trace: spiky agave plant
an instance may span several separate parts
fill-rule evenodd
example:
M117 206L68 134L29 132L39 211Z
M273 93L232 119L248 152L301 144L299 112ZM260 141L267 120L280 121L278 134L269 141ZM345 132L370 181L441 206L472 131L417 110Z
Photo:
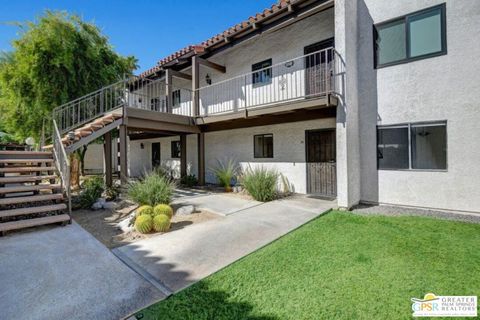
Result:
M234 177L238 174L239 168L234 159L230 158L223 161L217 159L217 166L211 169L220 185L225 188L227 192L231 191L231 182Z

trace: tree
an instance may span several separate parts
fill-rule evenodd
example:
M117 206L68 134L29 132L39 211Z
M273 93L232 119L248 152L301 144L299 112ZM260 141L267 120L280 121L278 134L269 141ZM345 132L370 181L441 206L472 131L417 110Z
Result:
M114 51L108 40L94 24L82 21L78 16L62 12L47 11L35 21L19 24L20 32L20 37L12 42L13 51L2 59L0 63L0 110L2 115L0 121L7 131L14 134L16 138L22 140L29 136L33 136L38 141L41 134L42 122L44 118L48 120L46 129L51 130L50 120L52 111L55 107L112 83L122 78L124 74L131 74L136 67L136 60L133 56L123 57Z

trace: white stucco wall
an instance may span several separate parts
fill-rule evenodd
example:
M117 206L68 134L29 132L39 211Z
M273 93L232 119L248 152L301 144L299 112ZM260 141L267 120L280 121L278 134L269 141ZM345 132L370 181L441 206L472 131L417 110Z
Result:
M246 106L252 106L268 104L276 102L301 98L305 97L305 63L303 58L297 58L304 56L304 47L334 37L334 10L330 9L311 16L279 30L262 34L215 55L210 60L226 67L226 73L221 73L206 67L200 67L200 111L202 115L242 110ZM265 84L258 86L252 86L251 65L272 58L272 79L271 84ZM205 78L208 73L212 81L212 86L207 84ZM293 60L293 64L283 64L284 61L292 61L293 57L298 59Z
M92 143L88 145L87 151L85 155L85 170L87 174L92 173L104 173L104 155L103 144ZM116 161L115 157L117 152L117 145L115 139L112 143L112 167L114 171L117 171L116 165Z
M211 169L217 166L217 160L234 159L242 168L253 167L259 165L275 169L286 177L296 193L306 193L305 135L305 130L335 128L335 118L305 121L238 129L205 133L205 154L206 182L211 183L217 183ZM178 177L180 169L180 159L170 159L170 152L171 140L179 140L179 136L173 137L133 141L130 142L130 171L133 176L137 176L146 170L151 170L151 142L161 142L161 154L162 164L175 169ZM254 158L254 137L258 134L273 134L274 146L274 157L267 159ZM187 163L188 172L197 175L197 135L187 135ZM144 149L140 149L140 143L144 143Z
M137 177L152 170L152 165L151 161L152 155L152 143L156 142L160 142L161 165L170 169L176 172L176 176L179 177L180 173L180 159L171 157L171 141L176 141L180 140L180 136L171 136L173 137L158 138L154 139L136 140L129 142L129 172L132 177ZM194 135L187 135L187 172L190 174L195 174L197 177L197 137ZM143 144L143 149L141 148L141 144Z
M335 128L335 118L305 121L254 127L206 133L205 135L206 169L206 182L215 183L216 181L211 169L217 166L218 160L222 160L226 158L234 158L240 165L244 169L249 167L262 166L275 169L286 177L296 193L306 193L305 133L305 130L309 130L331 128ZM274 157L266 159L254 158L254 135L259 134L273 134L273 148Z
M478 38L480 31L480 2L476 0L420 0L398 1L361 0L359 5L365 8L359 11L359 33L364 38L359 47L359 72L361 81L360 96L366 97L363 103L363 110L360 117L361 139L361 199L365 201L455 210L480 212L480 131L478 125L480 118L479 106L480 94L478 87L480 71L480 42ZM374 70L373 65L373 49L371 30L372 23L377 23L439 4L446 1L447 33L447 55L440 56ZM376 152L375 125L385 125L409 122L447 120L448 170L445 172L376 170Z

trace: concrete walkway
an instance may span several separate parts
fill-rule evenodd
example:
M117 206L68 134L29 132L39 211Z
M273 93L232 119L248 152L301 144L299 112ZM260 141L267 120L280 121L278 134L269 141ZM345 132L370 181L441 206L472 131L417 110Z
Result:
M211 274L280 237L316 217L331 208L336 206L336 202L299 197L294 197L250 207L246 205L244 209L219 220L211 221L173 232L136 242L113 250L117 256L158 286L163 287L166 294L174 293ZM224 195L223 202L223 207L229 208L229 204ZM210 196L206 196L200 199L206 202Z
M210 212L225 216L243 210L257 206L262 204L262 202L251 200L244 199L230 195L218 194L202 194L204 195L191 196L177 197L172 203L173 206L177 206L193 205L197 209L202 209L210 211Z
M76 223L65 227L56 226L9 235L0 239L0 319L119 319L166 296L158 289L116 258L110 251Z

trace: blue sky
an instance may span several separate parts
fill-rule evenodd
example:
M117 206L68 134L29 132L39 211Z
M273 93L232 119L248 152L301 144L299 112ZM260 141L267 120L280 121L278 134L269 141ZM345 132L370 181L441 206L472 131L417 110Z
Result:
M80 15L87 21L93 21L109 37L110 41L117 51L124 55L135 55L139 61L139 72L155 65L159 59L190 44L196 44L216 34L273 4L276 0L159 0L155 1L139 0L134 1L118 0L69 0L61 1L33 0L29 1L21 0L1 0L0 19L0 50L11 50L10 42L17 36L18 29L4 22L19 21L32 21L46 9L63 10Z

